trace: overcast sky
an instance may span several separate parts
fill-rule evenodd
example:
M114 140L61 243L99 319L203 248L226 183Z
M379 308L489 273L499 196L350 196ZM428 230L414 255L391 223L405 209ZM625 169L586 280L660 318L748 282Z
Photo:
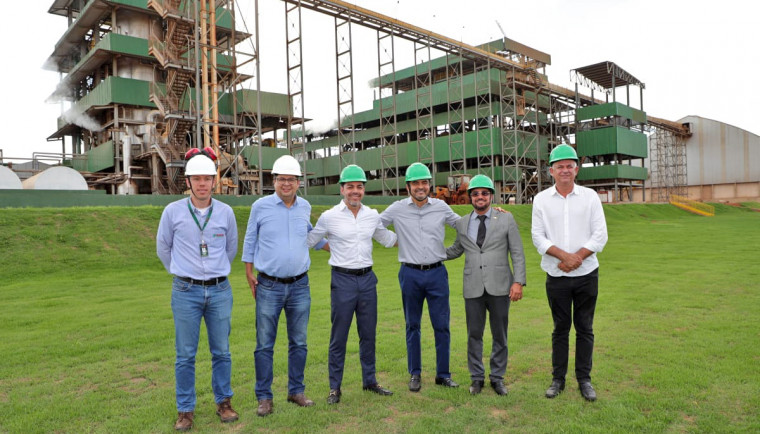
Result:
M552 83L573 89L569 70L603 61L613 61L645 84L643 107L649 115L675 121L691 114L714 119L760 134L760 87L757 76L760 66L759 34L760 2L748 0L726 0L719 2L703 0L535 0L531 2L507 0L360 0L351 3L470 44L475 45L502 37L497 20L508 37L551 55L552 63L546 71ZM66 27L66 18L47 14L52 0L8 2L5 23L0 28L6 62L0 70L0 81L5 86L2 122L4 137L0 144L4 157L30 158L34 152L60 152L60 142L47 142L45 138L54 132L62 105L45 103L59 79L58 74L43 70L42 66ZM318 130L333 126L337 117L333 19L303 10L305 117L314 119L312 128ZM281 0L259 0L261 31L262 90L285 93L287 88L285 63L284 6ZM353 26L354 71L354 98L357 112L370 108L374 92L366 84L377 72L376 33ZM396 69L411 66L413 57L412 45L399 41L396 45ZM253 32L253 1L238 0L249 31Z

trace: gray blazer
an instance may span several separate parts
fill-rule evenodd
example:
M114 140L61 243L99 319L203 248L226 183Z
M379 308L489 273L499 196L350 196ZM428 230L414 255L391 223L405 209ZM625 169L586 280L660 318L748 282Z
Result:
M516 222L511 214L491 211L491 216L482 249L478 247L476 243L467 236L468 228L470 221L470 214L463 216L456 224L457 236L454 244L446 250L447 259L454 259L465 253L465 263L463 273L463 292L464 298L474 298L482 296L485 290L491 295L508 295L511 285L515 282L526 283L526 275L525 258L521 239ZM511 258L514 274L508 260L508 254Z

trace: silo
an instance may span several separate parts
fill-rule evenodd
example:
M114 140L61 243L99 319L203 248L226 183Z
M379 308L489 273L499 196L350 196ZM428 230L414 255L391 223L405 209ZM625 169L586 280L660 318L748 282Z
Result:
M4 166L0 166L0 189L22 189L22 184L18 176L10 169Z
M78 171L64 166L53 166L23 181L23 189L44 190L88 190L86 181Z

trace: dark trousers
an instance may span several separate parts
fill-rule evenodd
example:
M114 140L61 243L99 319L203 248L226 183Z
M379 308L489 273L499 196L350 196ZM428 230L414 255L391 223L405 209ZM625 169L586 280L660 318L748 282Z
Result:
M428 270L418 270L402 265L398 274L406 323L406 335L408 366L408 372L413 375L420 375L422 370L421 353L421 321L423 305L427 299L429 315L434 333L436 353L436 376L443 378L451 377L449 370L450 346L450 332L449 328L450 316L448 274L444 265Z
M503 380L506 370L508 358L508 324L510 301L509 296L495 296L485 293L481 296L476 298L465 298L465 308L468 337L467 348L469 372L472 380L485 380L485 369L482 358L483 348L483 335L485 327L486 313L488 313L492 338L492 347L490 359L490 373L489 377L491 381Z
M329 381L331 389L340 389L343 376L347 340L354 314L356 314L359 343L359 350L363 384L365 386L377 383L375 375L375 355L377 312L377 296L376 289L377 279L373 271L360 276L343 273L333 270L331 276L331 320L332 324L328 358Z
M547 275L546 286L547 296L554 324L554 330L552 334L552 362L553 370L552 374L554 379L564 380L567 372L568 364L569 340L571 321L575 328L576 338L575 368L576 378L579 382L591 380L592 358L594 342L593 323L596 302L598 294L598 268L585 276L571 277L554 277Z

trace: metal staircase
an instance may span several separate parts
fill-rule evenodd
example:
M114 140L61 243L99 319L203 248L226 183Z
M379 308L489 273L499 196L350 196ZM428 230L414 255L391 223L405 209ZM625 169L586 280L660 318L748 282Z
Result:
M166 80L164 84L152 82L150 88L150 99L158 108L164 119L164 127L161 134L162 140L156 150L167 168L166 187L173 193L180 193L185 189L183 176L180 175L180 170L184 165L182 157L188 146L187 135L196 121L191 109L191 100L187 91L195 73L195 63L190 50L195 21L187 6L188 2L180 0L149 0L147 6L157 12L164 19L165 30L163 35L157 35L151 32L149 44L149 54L155 57L166 75ZM162 190L162 186L153 185L154 192Z

